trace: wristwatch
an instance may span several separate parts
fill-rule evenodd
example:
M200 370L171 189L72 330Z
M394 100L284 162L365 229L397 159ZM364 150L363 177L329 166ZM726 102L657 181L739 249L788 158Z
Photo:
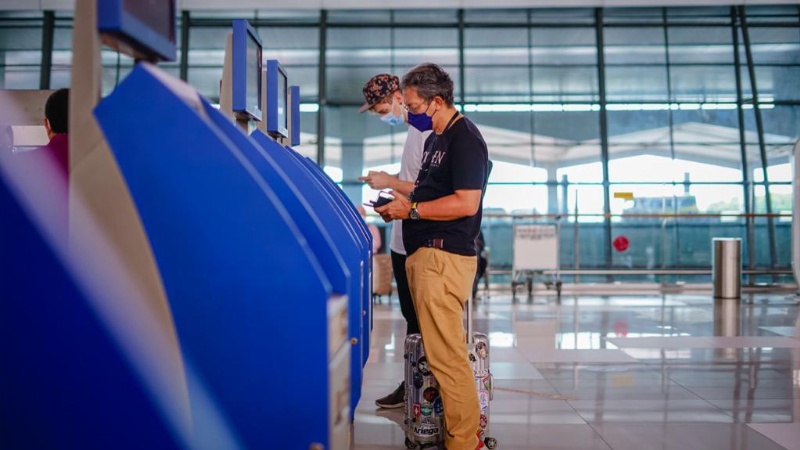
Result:
M418 210L417 211L418 202L414 202L411 204L411 208L409 212L409 218L412 220L419 220L420 216Z

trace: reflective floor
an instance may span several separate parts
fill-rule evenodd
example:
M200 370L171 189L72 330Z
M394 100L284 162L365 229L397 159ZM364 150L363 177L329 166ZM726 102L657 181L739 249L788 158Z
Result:
M491 365L495 381L495 396L491 406L490 435L498 438L500 450L545 449L683 450L740 449L800 449L800 332L798 328L798 302L786 293L748 296L742 301L714 302L708 295L564 296L559 304L554 297L538 295L531 301L512 302L510 293L492 292L488 300L483 293L475 306L476 330L488 333L491 341ZM375 407L374 400L391 392L402 379L405 324L395 297L389 302L385 299L375 307L371 354L366 369L363 396L356 413L351 445L354 450L404 449L403 410L381 411Z

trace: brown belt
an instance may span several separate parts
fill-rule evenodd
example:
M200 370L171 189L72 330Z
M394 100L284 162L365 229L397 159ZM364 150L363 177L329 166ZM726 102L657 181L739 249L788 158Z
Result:
M441 249L445 248L444 247L444 239L442 238L435 238L433 239L429 239L422 245L425 247Z

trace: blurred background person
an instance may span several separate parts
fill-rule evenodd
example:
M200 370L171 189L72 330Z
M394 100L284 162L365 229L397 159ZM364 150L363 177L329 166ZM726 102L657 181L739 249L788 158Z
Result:
M377 254L382 247L382 239L380 229L374 224L367 222L366 217L366 211L364 207L358 204L356 207L361 216L367 224L367 226L371 233L373 239L372 244L372 248L373 254Z
M14 139L13 130L11 126L7 125L0 125L0 153L4 153L13 151L14 147Z
M64 176L68 178L69 166L68 134L69 126L69 119L68 115L69 107L69 89L64 88L55 91L49 97L45 106L45 115L43 122L49 141L46 145L36 150L38 152L47 152L50 156L58 165Z

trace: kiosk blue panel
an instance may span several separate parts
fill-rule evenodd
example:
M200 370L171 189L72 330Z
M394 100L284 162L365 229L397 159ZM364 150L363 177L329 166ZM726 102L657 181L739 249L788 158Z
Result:
M204 108L195 90L151 66L139 64L111 95L98 104L95 114L126 181L151 244L160 271L182 349L248 448L308 449L312 443L328 444L330 411L337 408L329 404L329 352L327 307L332 285L282 202L246 157L210 117L221 113Z
M309 159L303 157L292 150L292 155L311 172L314 178L328 195L330 200L339 208L340 214L348 218L348 222L355 229L362 246L362 309L363 335L365 342L362 348L363 362L365 365L369 355L369 339L372 328L372 308L371 295L372 291L371 282L371 259L372 237L364 221L353 205L342 191L319 166Z
M361 284L362 272L362 244L355 229L350 222L350 218L342 214L310 172L291 155L292 150L282 146L269 137L257 130L251 136L262 148L261 152L264 160L278 167L302 192L303 197L302 202L310 206L334 240L346 263L350 274L356 274L348 280L347 292L349 301L349 337L356 340L352 346L351 367L351 417L360 398L363 378L362 373L365 362L363 348L365 340L362 319L363 293Z
M215 109L205 101L204 106L209 113L209 118L233 143L245 156L283 203L319 261L331 284L334 292L348 296L348 322L350 339L356 338L351 357L351 417L360 398L363 368L362 359L362 334L360 276L360 253L358 244L351 235L341 233L341 219L332 211L333 206L308 183L297 175L291 166L285 165L280 157L287 149L259 131L253 134L254 140L249 139L226 117L211 112ZM351 272L357 276L351 277Z
M294 152L294 156L312 173L317 181L328 194L331 200L340 209L340 213L349 218L349 223L355 228L362 245L363 265L362 269L363 277L362 281L363 301L362 307L363 311L362 316L365 330L372 331L371 274L371 260L372 236L362 218L346 195L326 173L313 161ZM369 345L365 345L363 359L366 364L369 354ZM369 331L365 335L365 339L369 339Z
M335 242L325 224L319 217L319 211L310 204L312 199L307 193L303 193L297 180L293 181L284 170L272 157L267 149L273 146L283 148L279 144L260 133L267 140L259 142L260 146L241 132L228 118L216 113L216 109L203 99L203 106L208 115L208 120L236 146L281 201L298 228L307 241L310 248L316 257L331 284L333 292L343 295L358 294L349 292L350 273Z
M65 266L46 242L0 175L0 248L3 254L0 261L0 390L0 449L38 448L101 449L181 449L186 447L165 422L165 414L156 404L158 395L143 385L140 375L135 372L137 365L124 351Z

